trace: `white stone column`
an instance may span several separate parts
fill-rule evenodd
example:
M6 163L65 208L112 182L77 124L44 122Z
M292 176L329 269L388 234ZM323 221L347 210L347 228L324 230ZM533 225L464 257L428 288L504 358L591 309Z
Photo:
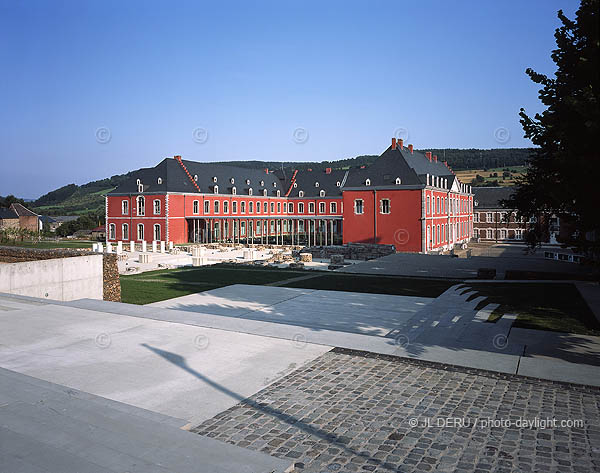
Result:
M147 243L144 239L142 242L142 253L146 253L147 251Z
M166 242L164 241L160 241L160 251L161 253L165 253L166 249Z
M112 253L112 244L109 242L107 242L106 247L106 252L108 253Z
M117 244L116 253L119 255L123 253L123 243L122 241L118 241Z
M130 252L132 252L132 254L135 250L135 243L134 241L130 241Z
M173 241L169 241L169 250L173 250L174 249L174 245Z
M157 242L158 241L154 240L152 242L152 252L155 253L157 252Z

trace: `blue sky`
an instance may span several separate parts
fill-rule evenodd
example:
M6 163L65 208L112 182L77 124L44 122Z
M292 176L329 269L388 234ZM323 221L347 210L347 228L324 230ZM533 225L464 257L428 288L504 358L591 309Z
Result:
M541 110L536 87L524 73L527 66L551 75L555 69L550 59L559 8L572 18L579 4L575 0L437 1L372 1L138 2L77 0L69 1L0 0L0 195L13 194L32 199L67 183L82 183L158 163L162 158L179 154L186 159L202 161L259 159L277 161L323 161L383 152L394 133L405 137L418 148L485 148L530 146L517 120L520 106L532 113Z

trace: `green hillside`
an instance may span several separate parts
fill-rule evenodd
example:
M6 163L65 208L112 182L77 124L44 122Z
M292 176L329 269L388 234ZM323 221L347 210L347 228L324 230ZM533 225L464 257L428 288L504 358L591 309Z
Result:
M129 173L91 182L81 186L74 184L69 184L46 194L30 204L35 212L45 215L81 215L92 214L103 215L105 207L105 195L127 179L135 170ZM438 149L430 150L442 160L446 159L453 170L476 170L481 173L492 169L524 165L534 149L528 148L513 148L511 149L491 149L487 150L471 149ZM334 161L312 162L295 162L239 161L221 162L226 164L255 169L295 169L304 170L309 168L318 171L328 168L343 169L371 164L377 159L377 155L364 155Z

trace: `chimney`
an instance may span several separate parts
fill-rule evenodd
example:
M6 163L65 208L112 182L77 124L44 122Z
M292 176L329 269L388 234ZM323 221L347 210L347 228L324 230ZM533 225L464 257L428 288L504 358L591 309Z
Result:
M428 151L424 154L426 154L426 156L431 163L432 157L431 152L429 151Z
M408 147L410 153L413 154L413 145L411 144L409 144Z
M436 161L437 163L438 159L437 155L433 155L433 159L435 163Z
M403 139L398 139L397 141L397 145L402 151L403 147Z
M326 168L325 171L326 174L331 174L332 168Z
M395 137L393 138L392 139L391 149L394 150L396 149L396 139Z
M267 175L269 173L269 169L267 168L264 169L264 170Z

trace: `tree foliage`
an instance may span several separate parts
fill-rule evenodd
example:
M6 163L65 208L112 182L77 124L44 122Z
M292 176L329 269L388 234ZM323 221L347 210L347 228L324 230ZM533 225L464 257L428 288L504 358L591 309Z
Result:
M600 66L599 61L599 0L582 0L574 21L566 17L561 10L557 14L562 24L555 32L557 48L550 54L558 70L552 79L531 69L525 71L532 81L542 86L538 96L547 109L531 118L522 108L519 115L525 136L538 146L531 160L529 170L522 178L517 180L517 188L512 198L503 203L509 208L516 208L519 214L528 217L543 214L557 214L572 230L565 242L598 255L600 192L600 171L598 158Z

